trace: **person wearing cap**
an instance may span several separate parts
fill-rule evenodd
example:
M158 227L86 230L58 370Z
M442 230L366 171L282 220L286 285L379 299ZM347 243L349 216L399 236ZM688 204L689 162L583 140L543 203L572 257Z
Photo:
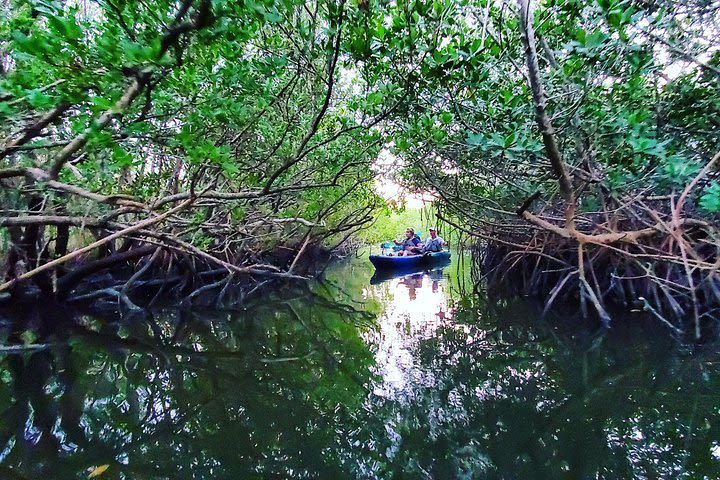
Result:
M442 251L442 247L448 243L441 237L437 235L437 231L434 227L430 227L429 230L430 237L425 242L420 251L420 253L434 252L438 252Z

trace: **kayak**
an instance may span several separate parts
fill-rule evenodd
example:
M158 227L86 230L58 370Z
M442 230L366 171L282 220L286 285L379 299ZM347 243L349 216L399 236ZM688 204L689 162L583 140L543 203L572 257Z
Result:
M451 255L450 251L443 251L439 252L432 252L420 255L402 256L370 255L369 258L377 270L403 269L407 269L426 266L442 262L448 261Z

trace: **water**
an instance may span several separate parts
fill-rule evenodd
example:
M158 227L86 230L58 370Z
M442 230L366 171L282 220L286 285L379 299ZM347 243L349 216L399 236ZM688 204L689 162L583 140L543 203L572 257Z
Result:
M211 312L205 309L157 311L152 319L91 316L50 305L2 313L2 344L24 351L4 351L0 361L0 479L85 479L93 470L102 479L375 478L444 479L716 478L720 477L719 373L717 347L692 348L676 344L658 324L630 315L605 334L567 310L542 320L532 303L474 296L466 274L457 265L370 285L373 269L363 258L332 267L326 283L304 288L287 288L251 302L241 311Z

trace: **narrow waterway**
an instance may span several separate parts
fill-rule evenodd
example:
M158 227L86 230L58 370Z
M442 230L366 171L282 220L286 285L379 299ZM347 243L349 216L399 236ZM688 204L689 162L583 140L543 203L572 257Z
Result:
M463 262L456 254L450 266L378 281L366 257L332 265L324 282L305 287L289 287L249 299L244 308L218 312L199 307L157 311L151 318L88 314L52 305L21 306L0 313L0 478L107 479L374 478L441 479L720 478L720 377L717 348L680 346L657 324L629 314L605 333L573 314L552 312L543 320L535 304L520 300L493 299L474 293Z

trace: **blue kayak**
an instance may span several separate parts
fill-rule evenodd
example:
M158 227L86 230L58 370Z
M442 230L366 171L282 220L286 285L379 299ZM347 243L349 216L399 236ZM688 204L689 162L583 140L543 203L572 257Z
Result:
M450 251L442 251L440 252L432 252L424 254L409 256L396 256L374 255L368 257L377 270L406 269L426 266L442 262L449 260L451 255Z

